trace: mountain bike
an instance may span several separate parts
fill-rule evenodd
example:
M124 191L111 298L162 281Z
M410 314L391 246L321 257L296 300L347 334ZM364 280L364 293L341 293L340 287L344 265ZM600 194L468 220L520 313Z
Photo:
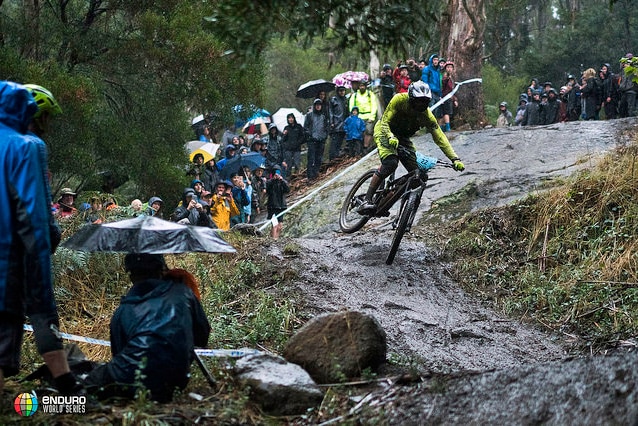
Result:
M339 222L341 231L345 233L353 233L361 229L372 217L390 217L390 210L398 200L402 200L398 213L394 218L392 222L394 233L389 253L386 259L386 264L392 264L401 241L405 233L410 231L419 205L428 180L428 171L437 166L453 168L453 164L439 160L433 157L428 157L416 152L418 168L397 178L394 174L388 177L377 189L372 200L376 207L375 214L361 214L358 210L365 202L365 197L370 180L376 170L370 170L363 174L352 187L342 205Z

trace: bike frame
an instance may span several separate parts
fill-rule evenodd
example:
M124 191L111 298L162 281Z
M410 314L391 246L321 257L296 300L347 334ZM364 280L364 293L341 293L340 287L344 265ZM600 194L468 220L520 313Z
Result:
M427 172L417 169L416 169L411 172L396 179L393 179L388 182L388 186L380 190L379 196L381 197L377 202L377 215L383 215L389 211L399 199L403 198L404 199L413 191L420 191L421 194L425 189L427 182ZM418 182L418 185L414 185L413 182Z

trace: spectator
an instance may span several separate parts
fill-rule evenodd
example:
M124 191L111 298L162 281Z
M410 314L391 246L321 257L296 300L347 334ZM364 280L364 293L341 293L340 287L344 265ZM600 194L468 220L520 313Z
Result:
M559 94L559 100L560 98L561 102L559 105L559 122L563 123L567 121L568 120L567 99L567 87L563 85L560 89Z
M267 218L273 221L273 225L271 229L271 237L274 239L278 239L282 231L283 225L283 213L287 208L286 196L289 192L290 188L287 182L281 174L281 170L279 166L275 166L271 178L267 181L266 185L268 212Z
M384 64L383 68L380 74L380 81L382 96L383 104L384 109L395 94L395 86L394 82L392 66L389 64Z
M51 215L50 189L44 173L48 170L46 147L44 141L34 134L27 134L30 123L40 136L46 134L52 116L62 112L51 92L39 86L32 85L30 89L12 82L0 82L0 157L3 165L0 169L0 196L3 206L3 213L0 217L1 225L0 266L0 322L0 394L4 391L4 379L19 373L23 331L24 316L28 315L34 331L36 348L46 364L53 378L53 384L61 393L69 395L80 393L83 389L70 371L59 332L59 319L54 295L51 256L59 241L59 232L53 230L54 222Z
M359 90L354 92L349 99L349 107L350 112L354 106L357 106L359 110L359 116L366 124L366 130L364 136L364 150L367 150L371 145L374 128L377 118L377 111L378 107L376 97L376 95L369 90L367 90L367 81L360 81L358 87Z
M540 125L544 125L545 123L545 115L547 107L548 101L548 94L544 92L541 92L541 100L539 106L539 115L538 124Z
M260 152L264 145L260 135L256 134L253 139L250 146L250 152Z
M238 137L235 133L235 128L236 127L233 126L226 128L223 134L222 135L222 145L224 148L228 145L233 143L233 138Z
M528 94L528 99L532 100L531 99L531 95L536 92L540 95L542 91L539 85L538 79L536 78L532 78L530 82L530 86L529 87L530 91Z
M618 76L612 73L610 64L606 63L601 66L602 80L602 101L606 119L613 119L617 118L618 98Z
M204 189L208 190L212 190L215 184L219 179L219 171L217 167L216 161L214 158L205 163L203 171L200 178L203 184Z
M395 71L394 81L396 93L406 93L411 82L411 80L408 74L408 66L402 63Z
M252 187L253 191L251 200L252 202L252 210L253 222L259 222L258 216L260 216L266 205L266 179L264 175L264 171L265 171L263 167L258 167L253 170L252 180Z
M519 98L519 104L516 111L515 120L514 124L517 126L522 126L522 124L524 117L526 109L528 98L526 93L522 93Z
M232 188L231 192L236 205L239 210L239 214L235 215L231 217L231 225L235 225L241 223L246 223L246 218L244 210L244 206L250 206L250 200L249 195L246 190L246 186L242 176L234 171L231 175Z
M85 221L89 223L96 224L100 224L104 222L104 214L102 208L103 208L101 199L97 196L92 196L89 200L89 209L83 212L83 216Z
M560 118L560 113L562 101L558 99L558 95L555 89L551 88L548 92L547 97L547 102L544 106L542 112L543 120L542 124L551 124L558 123Z
M625 71L626 67L630 65L630 61L634 56L630 53L620 60L621 66L619 85L618 92L619 90L619 117L623 118L628 117L632 117L636 115L636 95L638 92L638 86L635 82L634 84L632 75L627 75Z
M162 254L127 254L123 262L133 285L111 318L110 333L112 360L92 370L85 381L88 390L93 392L100 398L123 397L134 398L139 383L149 390L151 399L160 402L167 402L171 400L176 389L184 389L189 381L190 365L194 359L194 347L206 347L211 328L200 302L193 291L184 280L175 280L170 277ZM191 274L185 274L196 287L195 279ZM184 276L184 270L179 275Z
M202 175L204 167L204 157L202 153L197 153L193 158L192 164L191 164L189 169L186 173L186 176L190 176L193 179L200 179Z
M444 97L453 91L455 84L455 66L453 61L446 61L442 81L442 96ZM450 120L454 113L454 108L459 106L456 96L453 96L445 101L441 107L442 111L441 112L443 122L442 131L447 132L451 131Z
M156 196L152 196L148 201L148 206L144 212L145 215L152 216L162 219L164 214L160 211L163 205L163 200Z
M581 111L581 104L580 100L581 94L581 90L580 86L573 75L569 74L567 79L565 96L567 104L568 121L577 121L580 119Z
M322 161L329 129L329 122L322 110L324 103L318 98L313 101L313 107L312 111L306 114L304 125L308 150L307 155L307 177L310 182L318 177Z
M191 181L191 187L194 191L196 196L196 200L199 202L201 199L201 195L204 188L203 182L199 179L195 179Z
M358 117L358 107L354 106L351 111L351 115L346 120L344 124L346 135L347 152L349 156L358 157L363 155L363 139L366 126L365 122Z
M287 124L283 131L282 144L284 155L284 160L287 165L287 169L284 170L286 177L292 176L293 168L296 173L299 170L301 158L301 151L302 145L306 142L304 129L296 120L295 115L291 113L287 115Z
M246 192L249 200L249 204L243 207L243 211L245 219L245 223L251 223L253 201L252 172L248 166L243 166L242 170L243 172L243 180L245 187Z
M203 205L197 199L197 197L193 188L185 188L183 192L182 201L170 216L171 221L183 224L198 226L213 227L213 224Z
M546 93L549 97L549 91L553 88L553 84L549 81L547 81L543 83L543 86L541 92L541 97L543 93Z
M321 100L322 108L322 112L326 117L329 122L330 118L330 107L329 100L327 97L327 93L324 91L319 91L316 98Z
M142 210L143 204L140 199L135 199L131 201L130 208L133 213L133 214L137 214L141 212Z
M330 103L330 137L329 160L333 160L341 155L342 146L345 136L345 132L343 128L345 119L349 116L348 109L348 101L345 96L346 90L345 86L341 85L336 88L336 95L331 98Z
M414 58L408 58L406 62L406 64L408 72L408 77L410 80L410 82L412 82L420 80L422 76L422 70L417 63Z
M533 126L541 124L540 119L540 92L533 91L532 97L531 101L527 103L524 114L521 124L523 126Z
M268 134L264 138L264 147L261 152L271 164L282 164L285 170L286 164L284 160L284 153L282 143L282 134L279 132L276 124L271 123L268 128Z
M499 106L499 115L496 122L496 127L508 127L512 125L513 118L511 112L507 108L508 105L507 102L501 102Z
M596 120L596 112L599 105L596 80L596 72L593 68L589 68L583 72L582 79L581 90L582 112L582 118L585 120Z
M210 129L208 125L203 125L201 129L201 132L198 137L198 140L205 142L213 142L210 133Z
M232 195L232 183L228 181L218 181L216 184L210 200L210 214L213 222L218 229L226 231L230 230L231 226L231 217L239 215L240 213Z
M216 162L216 165L219 171L221 171L225 165L227 161L228 161L234 157L237 151L237 147L233 144L228 144L230 145L227 145L224 151L225 153L225 157Z
M428 64L422 71L422 75L421 80L428 84L432 92L432 98L429 106L431 107L441 99L441 77L439 65L439 55L435 53L430 56L428 60ZM440 110L435 110L434 113L436 118L441 118Z
M60 197L57 202L53 207L54 213L58 218L63 219L70 217L77 213L77 209L74 207L75 199L77 194L69 188L62 188L60 192Z

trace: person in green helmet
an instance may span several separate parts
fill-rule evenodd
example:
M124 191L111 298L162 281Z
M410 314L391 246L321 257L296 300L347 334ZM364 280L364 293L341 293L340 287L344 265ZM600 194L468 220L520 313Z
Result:
M365 197L365 203L357 210L362 214L375 214L376 207L372 201L373 195L383 180L392 174L397 169L399 160L408 172L417 168L416 155L416 149L410 138L420 129L425 127L432 136L434 141L448 158L453 162L455 170L462 171L466 168L455 152L445 134L439 126L436 118L428 107L431 99L432 93L428 85L422 81L417 81L410 84L407 93L396 94L389 103L382 117L376 124L374 130L374 139L378 149L378 153L381 163L372 178ZM400 144L406 150L398 150Z

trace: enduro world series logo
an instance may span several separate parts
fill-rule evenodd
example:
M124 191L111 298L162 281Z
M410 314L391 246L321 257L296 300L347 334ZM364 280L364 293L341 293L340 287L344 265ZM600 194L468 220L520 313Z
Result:
M39 408L43 413L56 414L82 414L86 412L86 396L63 396L59 395L53 396L46 395L39 398L33 390L31 393L22 393L17 396L14 401L14 409L20 416L27 417L34 415Z

